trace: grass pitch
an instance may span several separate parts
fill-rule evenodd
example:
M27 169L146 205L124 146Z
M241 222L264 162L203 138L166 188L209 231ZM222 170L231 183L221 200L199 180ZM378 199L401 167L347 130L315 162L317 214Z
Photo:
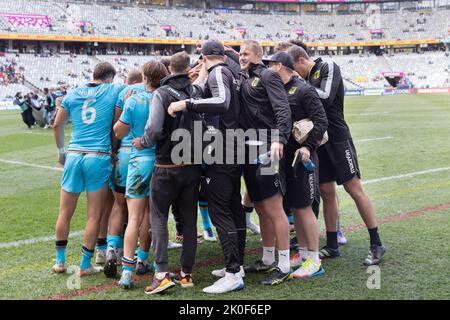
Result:
M239 292L216 296L204 295L200 289L212 283L211 269L221 267L221 252L217 243L203 243L198 247L196 268L194 275L195 288L187 289L175 288L163 295L148 296L143 293L143 287L149 283L149 277L138 278L134 288L126 291L115 286L114 282L101 274L81 279L80 290L70 290L67 285L73 278L69 275L55 275L50 272L54 256L54 226L58 212L60 171L56 170L57 154L51 131L39 129L28 131L22 122L18 111L0 111L0 289L0 299L219 299L450 299L449 252L448 232L450 224L450 144L448 129L450 125L450 95L399 95L374 97L346 97L346 119L350 126L357 150L365 189L373 201L381 224L379 228L382 239L388 251L380 268L380 289L367 289L367 283L371 273L361 264L368 251L368 236L352 200L339 188L343 216L340 221L347 230L348 244L342 248L342 258L324 261L325 275L308 281L291 280L276 287L263 287L258 283L264 275L248 275L245 280L245 289ZM81 236L70 237L67 255L68 265L79 265ZM70 229L79 232L85 225L86 199L82 195ZM259 237L249 234L247 262L259 257ZM171 266L175 269L179 264L179 251L170 251ZM175 236L172 223L171 235ZM322 216L320 222L323 231Z

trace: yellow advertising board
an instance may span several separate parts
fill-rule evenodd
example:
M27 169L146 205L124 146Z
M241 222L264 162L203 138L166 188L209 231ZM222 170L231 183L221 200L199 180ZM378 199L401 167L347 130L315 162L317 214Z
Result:
M92 42L115 43L131 43L154 44L168 44L179 45L183 44L188 45L195 45L201 40L185 39L144 38L122 37L87 36L67 35L26 34L22 34L0 33L0 39L11 40L24 40L47 41L80 42ZM439 39L429 39L425 40L411 40L389 41L370 41L348 42L306 42L307 45L311 47L337 47L360 46L381 46L427 44L440 43ZM261 45L265 47L273 47L279 43L275 41L260 41ZM235 46L240 45L241 41L224 41L225 44Z

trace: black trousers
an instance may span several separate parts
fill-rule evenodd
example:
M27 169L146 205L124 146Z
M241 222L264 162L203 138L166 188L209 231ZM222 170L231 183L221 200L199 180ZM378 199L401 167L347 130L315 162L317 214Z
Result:
M240 191L241 177L243 168L239 165L212 165L206 167L205 176L205 187L211 221L216 228L223 252L226 269L227 272L236 273L240 271L240 267L244 261L244 256L246 236L246 223L245 214L241 202L241 195Z
M168 216L170 207L176 202L178 209L177 213L180 221L183 237L181 260L182 271L188 274L192 273L192 269L195 261L197 246L197 205L199 190L199 183L201 175L201 169L199 165L194 165L172 168L167 168L155 167L152 175L151 184L151 212L150 216L152 236L155 250L155 258L157 266L157 272L169 272L168 251L167 247L168 243Z
M32 114L32 110L31 107L22 113L21 114L23 121L28 127L28 128L32 128L30 127L35 124L35 120Z
M181 219L178 212L179 212L177 201L175 201L175 202L172 206L172 213L174 217L176 230L177 235L181 235L183 234L182 229ZM199 196L198 199L200 202L203 201L207 201L205 191L203 190L205 188L204 184L203 183L203 188L202 190L202 183L201 183Z

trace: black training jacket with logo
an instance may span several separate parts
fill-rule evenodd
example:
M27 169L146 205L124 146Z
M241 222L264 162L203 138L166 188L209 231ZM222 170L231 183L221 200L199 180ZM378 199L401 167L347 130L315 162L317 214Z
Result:
M226 129L235 129L239 128L239 98L237 90L237 81L233 75L232 71L226 63L221 63L211 67L208 71L208 76L204 86L197 86L202 93L201 99L190 99L187 104L187 110L210 115L218 115L219 119L219 129L224 134Z
M347 140L351 137L349 128L344 118L344 97L345 93L343 81L339 66L332 61L324 62L321 58L315 59L315 64L309 73L306 81L315 87L325 109L329 125L328 129L329 141L332 142L337 142Z
M270 143L277 140L283 144L287 144L292 129L291 112L285 89L282 81L279 75L262 64L251 64L248 74L240 73L240 81L241 119L240 124L243 129L268 129L267 143ZM279 129L278 137L271 135L270 129ZM258 140L266 140L266 137L260 136Z
M285 85L286 92L288 96L288 100L291 108L292 120L293 122L308 118L313 122L314 126L304 143L300 144L295 140L292 134L287 145L290 150L296 150L301 147L305 146L312 152L314 152L320 144L323 136L328 126L326 114L321 101L314 87L308 84L302 79L294 75Z

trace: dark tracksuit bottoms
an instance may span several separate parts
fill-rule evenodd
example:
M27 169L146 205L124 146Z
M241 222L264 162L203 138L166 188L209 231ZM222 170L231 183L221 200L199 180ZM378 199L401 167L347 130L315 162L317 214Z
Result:
M206 180L206 191L211 221L216 228L223 252L226 271L232 273L236 273L240 271L240 267L244 261L244 256L246 236L246 222L245 213L242 206L240 189L242 169L242 165L227 165L222 164L207 166L205 174Z
M170 206L177 202L178 214L183 226L183 238L181 260L182 271L187 274L191 274L195 260L197 244L197 202L199 191L199 185L201 174L201 167L198 165L188 165L184 166L174 167L168 168L155 166L152 176L151 183L151 227L155 250L155 259L157 266L157 272L169 272L168 257L168 230L167 225Z

